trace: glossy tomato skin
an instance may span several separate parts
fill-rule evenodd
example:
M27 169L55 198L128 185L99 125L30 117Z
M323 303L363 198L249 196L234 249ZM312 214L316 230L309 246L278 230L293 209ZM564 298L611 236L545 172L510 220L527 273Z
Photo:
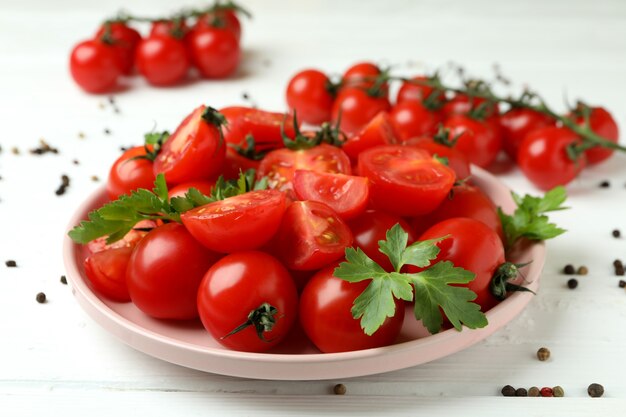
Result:
M342 84L343 88L356 87L354 88L367 89L373 87L375 84L375 79L381 74L381 70L375 63L365 61L367 62L360 62L353 65L344 72L342 79ZM385 95L387 95L388 86L386 82L382 87Z
M400 141L405 141L415 137L423 136L434 135L442 121L441 115L437 112L432 111L426 108L421 102L415 101L405 101L395 105L390 112L390 116L392 123Z
M215 125L203 118L204 112L208 109L203 105L194 110L191 114L187 116L163 145L159 154L154 162L154 174L164 173L168 185L175 185L190 181L211 179L219 173L225 158L225 145L218 129Z
M326 144L322 144L313 148L300 150L280 149L275 150L267 154L260 163L257 173L257 178L268 177L269 187L281 190L291 190L293 187L292 181L295 170L300 169L337 174L351 174L351 165L348 156L340 149L331 145Z
M250 352L265 352L282 341L296 320L298 312L298 297L295 285L288 272L280 262L266 253L257 251L247 251L228 255L217 262L208 270L200 285L197 298L199 313L203 325L219 343L231 349ZM246 321L250 312L260 307L265 302L276 308L275 323L271 331L263 333L263 341L257 334L252 325L234 334L226 336L233 330Z
M259 248L265 244L274 236L280 225L286 205L284 193L274 190L261 190L250 192L198 207L181 214L181 220L192 236L205 246L215 252L228 253Z
M517 163L524 174L534 185L543 190L548 190L558 185L565 185L572 181L586 165L586 159L583 154L577 161L571 160L567 154L567 147L580 142L579 137L569 129L561 127L547 127L530 132L522 142L519 149Z
M152 23L151 29L149 35L150 37L159 36L172 37L185 40L186 36L189 32L189 28L184 20L180 21L168 20L159 20Z
M450 129L450 137L453 138L460 135L456 144L455 148L465 155L469 162L485 168L494 162L502 148L502 137L499 128L494 121L485 121L474 119L466 115L460 114L449 116L443 127Z
M444 104L441 110L445 117L448 118L457 115L465 115L472 110L473 110L484 104L486 100L479 97L470 97L464 94L456 94ZM496 104L489 104L486 108L486 117L497 116L499 113L499 106Z
M414 216L426 214L434 210L443 200L447 196L455 181L454 171L437 160L431 157L426 151L410 147L397 145L392 145L365 150L359 155L358 166L359 174L366 177L370 180L370 199L373 206L387 212L401 216Z
M139 72L151 84L155 86L169 86L174 85L180 82L185 78L190 67L190 60L184 42L171 36L151 36L144 39L138 44L135 55L136 64Z
M345 248L352 245L353 237L349 228L343 220L329 207L322 203L311 201L294 201L286 210L277 234L273 240L272 250L287 268L294 270L312 270L319 269L344 256Z
M359 176L353 176L342 174L319 173L319 172L304 170L295 170L293 181L295 194L300 200L307 201L317 201L325 204L332 208L344 221L355 217L362 213L366 208L369 197L369 185L367 179Z
M402 143L407 146L411 146L425 150L433 156L442 157L446 158L448 162L448 166L455 172L457 179L467 179L471 174L471 170L469 162L463 153L452 147L436 143L434 139L430 137L416 137Z
M291 112L296 112L298 119L306 123L317 125L330 120L331 116L331 111L334 99L328 88L330 84L330 80L326 74L318 70L312 69L306 69L295 74L289 82L286 91L286 100Z
M101 26L93 38L103 40L108 36L110 40L118 58L118 64L122 74L128 75L131 74L134 66L134 56L136 48L142 37L138 31L122 22L110 22L108 28L106 24Z
M408 235L408 244L414 243L417 237L410 225L400 217L392 215L382 211L369 209L357 217L349 221L348 224L354 236L354 246L362 249L365 254L386 270L390 272L393 268L387 256L380 252L378 242L381 240L386 240L386 232L398 223Z
M452 218L460 217L465 218L471 218L480 221L496 232L501 239L503 239L503 232L501 223L497 212L497 208L487 195L481 191L478 187L466 184L453 187L449 197L445 199L432 213L411 219L411 225L416 234L420 235L425 232L428 228L442 221Z
M495 231L480 221L468 218L452 218L436 224L427 230L420 236L419 240L433 239L448 235L449 237L437 243L440 252L436 259L432 261L431 265L441 261L451 261L455 266L464 268L476 274L475 279L467 284L459 284L459 286L466 286L472 291L476 293L478 297L473 301L480 305L483 312L488 310L497 304L497 299L490 293L490 282L497 268L505 262L504 248L499 236ZM412 271L416 268L410 266L408 270Z
M208 250L195 240L183 226L177 223L169 223L154 229L139 242L132 253L127 270L127 283L130 296L134 304L147 315L160 319L188 320L198 317L196 300L198 288L204 275L211 265L219 259L219 255Z
M193 30L189 35L188 44L192 61L194 65L199 71L204 78L226 78L234 74L238 67L240 61L241 53L239 43L236 37L231 31L221 28L207 28Z
M92 287L100 294L110 299L121 302L127 302L131 300L126 283L126 271L133 249L132 247L119 247L94 253L87 257L84 262L85 273Z
M391 120L389 113L383 111L379 113L357 134L348 138L348 140L343 144L342 149L354 163L358 160L358 155L365 150L376 146L394 144L398 142L396 133Z
M284 131L286 136L290 138L295 138L295 132L293 119L290 115L283 113L271 112L248 107L236 106L221 108L220 113L226 118L227 123L224 129L224 138L227 143L239 146L246 148L246 136L251 134L254 139L257 151L265 151L284 147L283 139L281 133L281 126L284 125Z
M345 133L349 135L353 135L361 131L380 111L388 111L391 107L387 98L383 97L373 97L369 95L362 89L349 87L341 90L333 104L331 115L332 122L335 123L340 120L340 129Z
M70 57L70 72L75 82L84 90L90 93L103 93L111 90L116 86L118 78L121 74L119 59L114 48L98 40L87 40L76 45L72 51Z
M411 79L412 82L403 82L398 92L396 102L398 104L407 101L422 102L427 99L432 94L434 90L432 87L425 85L420 85L419 82L429 81L426 76L416 76Z
M360 321L352 317L351 309L355 299L364 291L370 281L351 283L333 276L336 264L323 269L311 278L302 292L300 302L300 321L306 334L319 350L325 353L343 352L374 348L390 345L396 340L400 332L404 318L405 309L403 301L396 301L396 310L394 316L386 319L380 328L370 336L366 335L360 327Z
M172 188L168 192L168 197L171 199L175 197L184 197L190 188L195 188L203 194L207 196L211 194L212 189L216 183L213 181L199 181L192 181L180 184Z
M146 149L142 146L138 146L127 150L116 160L110 169L106 188L108 196L112 200L117 199L120 195L128 194L132 191L141 188L152 190L154 181L153 164L150 160L144 158L134 159L146 155Z
M131 230L121 239L109 244L106 243L106 237L104 236L90 241L86 246L88 253L93 254L102 251L119 248L134 248L139 241L148 233L146 230L157 227L159 221L143 220L136 224L134 228Z
M612 116L607 110L602 107L592 107L589 120L592 131L610 142L617 143L619 138L619 132L617 124ZM607 159L613 154L614 150L600 147L595 147L585 151L586 159L589 164L596 164ZM585 122L584 117L580 116L575 119L577 124L584 126Z
M245 172L250 169L258 169L261 160L256 160L248 158L240 154L230 146L227 146L226 155L221 174L226 179L237 179L240 172Z
M214 28L216 27L223 28L229 31L234 35L236 40L239 41L241 37L242 30L240 21L235 11L233 10L218 10L214 12L205 14L198 19L193 30L203 30L209 28Z
M521 143L527 134L535 130L546 127L555 125L555 121L548 116L530 109L518 108L514 108L500 116L500 124L502 129L503 149L513 161L517 161L517 154Z

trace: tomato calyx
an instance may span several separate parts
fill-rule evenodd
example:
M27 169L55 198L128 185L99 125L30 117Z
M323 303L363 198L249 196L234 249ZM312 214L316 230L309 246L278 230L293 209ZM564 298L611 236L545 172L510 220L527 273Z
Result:
M260 151L256 149L256 142L252 134L248 134L240 145L229 143L226 145L236 151L238 154L245 158L255 161L259 161L263 159L267 155L268 151Z
M192 14L195 15L201 15L213 12L230 11L239 13L248 18L252 18L252 14L246 9L242 6L230 0L225 2L217 1L211 6L201 11L193 11Z
M149 132L144 135L144 143L145 155L139 155L129 159L129 160L134 160L145 159L153 162L159 154L161 150L163 144L170 138L170 134L167 130L162 132Z
M462 133L457 134L452 138L450 138L450 129L446 128L442 125L440 125L437 132L433 137L433 141L438 144L451 148L455 146L459 139Z
M266 302L265 302L255 309L251 310L247 317L247 320L219 339L225 339L242 331L251 326L254 326L255 331L260 340L269 343L274 339L266 339L264 333L272 331L277 319L282 316L277 317L278 311L275 307Z
M285 132L285 119L281 125L281 134L285 148L292 150L303 150L313 148L323 143L338 147L342 146L346 139L345 135L340 129L340 116L334 126L327 122L323 123L318 131L308 131L302 132L298 126L297 115L294 110L293 117L293 123L295 135L293 139L287 136Z
M224 140L223 127L228 125L228 122L225 116L221 114L218 110L207 105L201 116L201 119L210 124L214 125L219 131L220 143Z
M505 262L498 267L495 272L490 283L490 291L497 299L501 301L505 299L508 292L530 292L536 295L533 291L521 285L511 283L509 280L515 279L519 273L519 269L530 264L530 262L517 264L510 262Z

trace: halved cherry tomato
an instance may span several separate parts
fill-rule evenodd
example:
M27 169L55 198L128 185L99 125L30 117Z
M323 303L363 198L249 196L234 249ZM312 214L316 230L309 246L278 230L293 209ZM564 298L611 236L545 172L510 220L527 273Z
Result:
M389 110L391 106L387 98L383 97L374 97L369 95L364 89L350 87L341 90L338 95L333 105L331 117L333 123L337 123L340 119L340 130L349 135L355 134L362 130L379 112Z
M354 236L354 246L361 248L365 253L369 257L386 270L389 271L393 270L392 264L387 256L380 252L378 242L386 239L386 232L398 223L408 235L408 244L413 243L417 237L408 223L400 217L389 214L383 211L369 209L356 218L350 220L348 224Z
M349 228L331 208L322 203L311 201L295 201L286 210L278 232L273 241L273 249L276 255L289 269L298 270L312 270L321 268L344 256L345 248L352 245L353 237Z
M198 288L205 273L213 263L219 259L219 255L207 249L194 239L184 226L177 223L168 223L153 230L138 243L131 256L127 271L127 285L133 303L146 314L155 318L183 320L193 319L198 316L197 303Z
M156 221L148 220L142 220L136 224L134 228L127 233L123 238L107 245L105 236L90 241L86 246L89 253L92 254L102 251L125 247L134 248L139 241L147 234L149 230L154 228L161 224L161 220Z
M339 148L326 144L322 144L312 148L299 150L281 149L275 150L267 154L261 162L257 172L257 178L268 177L270 188L285 190L293 189L292 181L294 173L297 169L304 169L319 172L347 174L351 173L350 161L346 154Z
M224 138L227 143L244 147L246 146L246 136L250 135L254 138L257 151L265 151L284 147L283 138L281 134L281 126L284 125L285 135L290 138L295 138L295 131L293 123L293 119L289 114L272 112L246 107L236 106L221 108L220 113L226 118L227 122L224 128Z
M293 181L294 190L297 197L301 200L315 201L323 203L332 208L342 219L347 220L357 216L363 212L367 205L369 197L369 188L367 178L340 174L323 173L306 170L296 170L294 174Z
M440 144L430 137L417 137L404 142L403 145L411 146L428 151L433 156L446 158L450 168L454 170L457 179L467 179L471 174L471 169L468 161L464 154L452 147Z
M287 334L296 320L298 309L298 296L294 283L285 267L273 257L265 253L256 251L247 251L227 255L213 265L206 273L199 287L197 299L200 317L204 326L219 343L231 349L250 352L260 352L265 351L280 343ZM263 327L263 321L275 320L268 330ZM261 327L260 335L255 328L257 322ZM240 325L249 324L237 331ZM276 309L272 314L271 308Z
M295 111L299 119L305 123L314 124L319 124L330 120L332 107L334 98L329 89L330 81L327 75L318 70L312 69L308 69L299 72L289 81L286 92L286 100L291 112Z
M254 249L262 246L270 240L278 229L285 210L285 194L275 190L253 191L195 208L182 214L181 219L185 226L194 237L206 247L216 252L225 253Z
M397 135L391 122L389 113L385 112L380 112L357 134L351 137L343 144L342 149L350 158L353 162L357 161L359 153L374 146L394 144L397 142Z
M589 116L589 122L592 131L610 142L617 143L619 139L619 134L618 127L613 117L607 110L602 107L593 107ZM586 159L589 164L596 164L607 159L613 154L614 150L602 147L594 147L585 151ZM586 121L582 115L575 118L577 124L584 126Z
M393 343L399 335L404 318L405 310L403 301L396 300L395 305L396 310L394 316L386 319L378 330L370 336L366 335L361 328L359 320L352 317L351 311L354 301L367 287L369 281L351 283L333 276L335 265L323 269L311 278L302 292L300 302L300 321L304 330L308 337L321 352L328 353L360 350L385 346Z
M533 131L541 128L555 125L555 120L544 114L530 109L520 108L513 108L500 116L500 124L502 129L503 145L504 150L513 161L517 161L517 154L521 143L527 134Z
M118 63L122 74L128 75L132 73L134 65L135 50L142 38L139 32L123 22L111 22L103 24L93 37L104 42L109 42L115 51L118 58Z
M153 163L149 159L141 158L147 154L144 146L138 146L127 150L115 161L110 170L106 188L109 198L113 200L124 194L130 194L131 191L141 188L151 190L154 182Z
M212 119L213 110L202 105L193 111L190 115L186 117L176 130L163 145L161 150L154 162L154 174L164 173L168 184L173 185L196 180L206 180L212 178L220 172L225 156L225 144L218 127L214 123Z
M450 137L459 137L454 147L466 156L469 162L484 168L494 162L502 148L502 136L497 123L493 120L478 120L463 114L456 114L449 117L445 122L444 127L450 129Z
M192 181L183 183L176 186L172 188L168 191L168 196L170 199L176 197L184 197L190 188L195 188L203 194L206 195L210 195L215 183L214 181Z
M126 271L133 249L132 247L121 247L101 251L94 253L85 259L84 266L86 275L92 287L100 294L115 301L126 302L131 300L126 283Z
M415 148L397 145L390 145L369 149L359 154L358 167L360 175L367 177L370 181L370 193L372 204L376 207L393 214L404 216L413 216L426 214L434 210L443 200L447 196L455 181L454 171L437 160L431 157L428 152Z
M395 105L390 112L390 118L396 132L400 141L405 141L412 138L422 136L434 135L443 120L439 113L428 109L420 101L405 101Z

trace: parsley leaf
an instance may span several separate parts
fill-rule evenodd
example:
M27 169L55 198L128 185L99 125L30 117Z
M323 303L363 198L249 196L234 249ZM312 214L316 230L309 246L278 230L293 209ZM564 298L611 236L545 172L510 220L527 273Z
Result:
M549 222L549 218L544 214L548 212L568 209L562 205L565 201L567 197L566 192L564 187L558 186L549 191L542 197L536 197L528 195L522 196L512 192L513 199L518 206L512 215L505 214L500 207L498 212L506 239L506 244L508 248L514 245L516 241L523 237L532 240L545 240L558 236L566 231L555 224Z
M451 284L464 284L473 280L475 276L472 272L456 267L449 261L439 262L417 273L401 273L402 266L409 265L425 267L440 254L436 243L448 237L415 242L407 247L408 234L397 224L387 231L386 240L379 241L379 248L390 260L394 268L393 272L387 272L360 249L347 248L345 254L346 261L341 263L334 271L335 276L350 282L370 281L369 285L355 300L351 311L354 318L360 320L360 324L365 333L370 335L377 331L386 319L395 315L395 300L415 301L414 313L417 319L422 321L430 333L437 333L443 321L440 307L457 330L461 330L461 323L472 329L487 326L487 320L477 304L471 302L477 295L466 287L459 287Z

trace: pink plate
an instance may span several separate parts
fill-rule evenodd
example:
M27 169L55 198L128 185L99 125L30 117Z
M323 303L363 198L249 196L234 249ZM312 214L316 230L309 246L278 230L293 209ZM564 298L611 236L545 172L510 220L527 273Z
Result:
M123 342L140 351L163 360L194 369L220 374L241 377L278 380L311 380L345 378L386 372L414 366L441 358L464 349L487 337L519 315L534 295L526 292L515 293L486 313L490 325L482 329L472 330L466 328L460 332L453 329L429 336L417 321L406 319L398 343L386 347L341 353L323 354L316 350L299 331L294 331L290 338L270 353L248 353L229 350L218 344L203 328L199 321L179 322L156 320L145 315L131 303L119 303L101 298L92 291L86 279L82 265L85 254L82 247L74 243L66 235L64 243L64 261L72 291L82 308L97 322ZM473 166L473 181L507 212L513 211L515 206L508 189L492 175ZM517 252L512 260L517 263L533 261L526 269L526 286L536 292L545 256L545 247L541 242L528 246ZM70 220L70 229L87 217L88 212L106 201L104 186L88 198Z

